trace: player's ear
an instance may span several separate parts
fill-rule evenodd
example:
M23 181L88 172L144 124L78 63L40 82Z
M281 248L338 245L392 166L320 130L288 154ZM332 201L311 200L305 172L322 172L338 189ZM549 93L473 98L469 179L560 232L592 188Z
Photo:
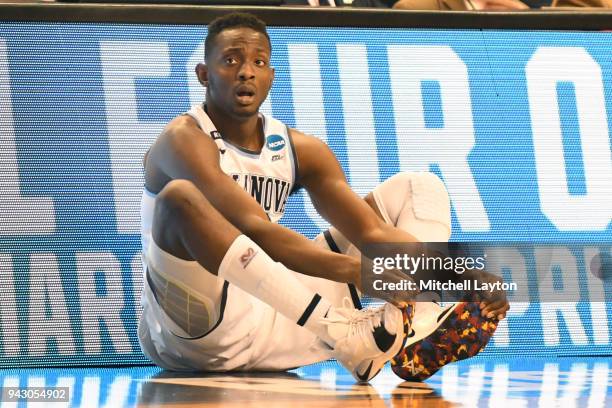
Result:
M272 85L275 75L275 71L274 67L271 67L271 72L270 83L270 87L271 89Z
M198 63L196 66L195 71L199 81L203 86L208 86L208 70L206 64L202 63Z

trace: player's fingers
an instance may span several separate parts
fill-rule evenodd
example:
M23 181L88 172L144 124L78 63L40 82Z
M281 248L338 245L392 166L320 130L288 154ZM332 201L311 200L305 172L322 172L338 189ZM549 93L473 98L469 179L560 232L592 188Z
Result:
M505 307L506 302L502 300L503 301L497 301L489 304L481 311L481 315L484 316L488 318L492 318L496 315L503 311L504 305Z
M487 317L490 318L501 315L505 315L509 307L507 302L503 303L505 304L497 305L492 305L492 306L487 312Z
M494 310L501 305L497 305L491 304L482 309L481 314L484 317L491 318L495 315Z
M490 293L487 297L483 298L482 299L480 303L480 308L481 310L491 306L491 305L496 304L507 302L507 300L504 292L493 292L495 293Z
M484 298L480 297L480 302L479 306L481 310L482 310L488 307L492 304L493 304L495 300L490 298Z
M479 302L479 309L482 310L490 303L487 300L482 298L483 297L478 297L477 299Z
M499 309L492 312L496 315L497 315L498 320L503 320L506 316L506 314L510 307L508 302L507 302Z

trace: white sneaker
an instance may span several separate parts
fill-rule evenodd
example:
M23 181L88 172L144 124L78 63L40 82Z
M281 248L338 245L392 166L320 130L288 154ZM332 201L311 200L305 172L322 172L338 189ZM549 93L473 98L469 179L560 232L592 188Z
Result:
M333 355L353 376L358 382L368 382L382 369L386 362L392 358L402 349L404 338L403 316L401 310L390 304L386 304L380 307L359 310L354 308L350 299L346 298L343 301L343 308L334 308L324 320L330 337L334 341L333 350Z
M454 303L443 306L434 301L424 302L415 302L415 310L410 332L408 333L405 346L408 347L420 341L433 333L446 322L459 303Z

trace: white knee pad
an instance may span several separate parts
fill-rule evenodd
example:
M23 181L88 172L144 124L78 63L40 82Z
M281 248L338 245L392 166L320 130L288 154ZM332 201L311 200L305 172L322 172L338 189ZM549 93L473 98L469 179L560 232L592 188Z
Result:
M427 172L403 172L395 175L376 187L373 192L373 196L382 216L386 222L406 231L422 242L446 242L450 238L451 230L450 199L443 183L435 174ZM332 242L327 244L330 248L334 247L341 253L358 258L361 254L356 247L334 227L330 227L329 234ZM322 244L325 240L323 233L315 239Z
M446 242L451 236L451 226L450 201L445 185L435 174L427 172L403 172L393 176L375 188L372 195L385 221L397 227L406 231L422 242Z

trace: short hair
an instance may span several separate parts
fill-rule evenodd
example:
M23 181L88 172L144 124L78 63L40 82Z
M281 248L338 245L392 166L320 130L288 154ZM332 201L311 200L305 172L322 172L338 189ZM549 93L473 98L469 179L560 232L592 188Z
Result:
M214 19L208 26L208 32L205 41L205 60L209 52L216 37L224 30L244 27L249 28L262 34L265 36L271 49L271 43L270 38L266 30L266 23L252 14L246 13L234 12Z

